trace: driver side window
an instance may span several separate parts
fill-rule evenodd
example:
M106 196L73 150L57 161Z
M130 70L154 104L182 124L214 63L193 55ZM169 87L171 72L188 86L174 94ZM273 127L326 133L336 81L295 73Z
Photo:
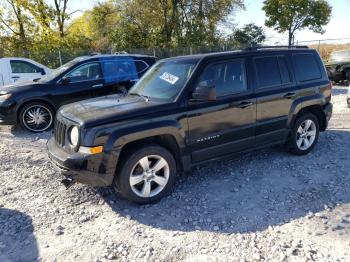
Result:
M216 88L216 92L218 97L243 92L247 90L247 85L244 61L242 60L234 60L232 61L222 62L218 63L210 64L206 67L201 76L198 83L199 86L214 87Z
M91 81L101 79L103 78L101 68L99 63L88 63L90 64L85 64L75 69L66 76L70 81L70 83L74 83L86 81Z

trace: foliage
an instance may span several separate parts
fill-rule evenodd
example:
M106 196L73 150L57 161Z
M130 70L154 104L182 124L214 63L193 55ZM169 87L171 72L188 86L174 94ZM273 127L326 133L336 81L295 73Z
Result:
M260 45L264 42L266 38L265 33L263 28L258 26L253 23L252 23L245 25L243 28L235 30L233 34L229 37L229 42L237 46L246 47L256 46Z
M324 33L323 27L329 23L331 15L332 8L326 0L265 0L263 8L267 18L265 22L265 26L271 27L281 33L288 32L289 40L289 45L293 44L295 32L302 29L306 28L317 33Z
M244 7L243 0L114 0L100 1L91 9L72 19L72 15L75 11L70 10L70 0L1 0L0 5L0 42L4 44L0 48L0 55L11 55L31 57L52 67L58 66L60 62L57 58L59 50L64 54L70 54L66 57L62 57L63 62L77 55L93 52L110 52L135 48L171 48L188 47L192 48L203 47L210 48L221 43L223 39L219 32L218 27L233 11Z

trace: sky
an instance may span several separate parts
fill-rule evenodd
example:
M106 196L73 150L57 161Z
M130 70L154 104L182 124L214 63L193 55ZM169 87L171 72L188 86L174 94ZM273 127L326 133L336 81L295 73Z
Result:
M350 42L350 0L327 0L333 6L332 17L329 24L325 28L326 32L323 34L319 34L306 30L301 31L296 34L296 41L303 45L302 41L319 40L341 38L349 38L349 40L345 40L340 42ZM260 26L264 26L266 35L267 35L267 39L266 44L287 44L287 34L280 34L270 28L266 28L264 25L265 19L265 14L262 10L263 0L244 0L246 9L241 11L236 11L230 18L230 23L236 24L240 27L249 23L254 23ZM71 10L79 10L83 11L92 8L99 0L71 0ZM327 41L330 42L338 43L341 41ZM79 13L75 14L79 16ZM309 42L304 44L310 44Z
M323 34L314 33L308 30L299 31L296 35L296 41L306 41L324 39L346 38L350 38L350 0L328 0L329 4L333 7L331 20L329 24L324 28L327 31ZM246 10L235 13L235 20L238 25L241 26L248 23L254 23L260 26L264 25L265 18L265 14L262 10L263 0L245 0ZM287 44L288 35L282 35L273 30L269 28L264 28L268 39L266 40L272 44L276 44L276 42L281 41L283 42L277 44ZM350 42L350 39L346 41L346 42Z

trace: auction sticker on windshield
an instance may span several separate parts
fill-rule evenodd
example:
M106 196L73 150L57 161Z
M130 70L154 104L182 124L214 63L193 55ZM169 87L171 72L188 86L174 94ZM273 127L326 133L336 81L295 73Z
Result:
M160 76L160 80L161 79L173 85L179 80L179 77L176 76L166 72L165 72Z

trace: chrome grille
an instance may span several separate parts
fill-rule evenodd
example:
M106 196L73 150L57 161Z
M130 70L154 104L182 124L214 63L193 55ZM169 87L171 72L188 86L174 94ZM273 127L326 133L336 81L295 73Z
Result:
M67 126L63 123L56 119L55 123L54 134L55 139L58 144L63 147L65 144L65 140L66 136Z

